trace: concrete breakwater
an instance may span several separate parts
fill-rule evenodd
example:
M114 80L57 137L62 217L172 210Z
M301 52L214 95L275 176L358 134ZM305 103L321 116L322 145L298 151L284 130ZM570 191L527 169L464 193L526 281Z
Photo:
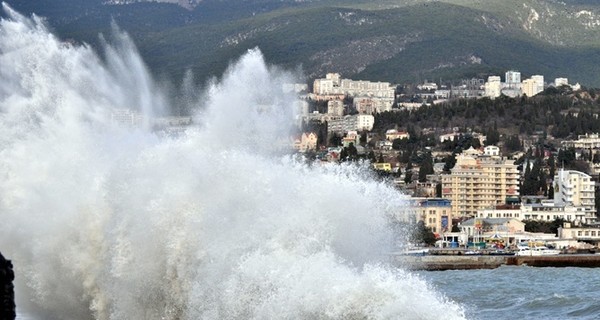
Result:
M393 265L413 270L426 270L431 271L454 270L485 269L493 269L505 265L511 265L518 266L523 265L535 267L600 267L600 255L596 254L587 254L583 255L566 255L544 256L506 256L484 255L431 255L417 256L395 255L391 257Z

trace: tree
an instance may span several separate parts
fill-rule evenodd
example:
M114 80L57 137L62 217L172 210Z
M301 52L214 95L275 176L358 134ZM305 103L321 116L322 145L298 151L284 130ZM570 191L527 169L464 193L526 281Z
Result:
M419 169L418 178L420 182L425 182L428 174L434 174L433 161L431 154L432 153L426 153L424 159L421 161Z
M412 163L409 161L406 167L405 172L405 177L404 181L406 184L410 184L412 181Z
M338 134L334 132L331 136L329 140L329 144L332 146L339 146L341 145L342 137L338 135Z
M409 239L412 243L419 244L424 244L430 246L435 245L436 239L435 235L432 231L431 228L427 227L423 221L418 221L412 228L411 233Z

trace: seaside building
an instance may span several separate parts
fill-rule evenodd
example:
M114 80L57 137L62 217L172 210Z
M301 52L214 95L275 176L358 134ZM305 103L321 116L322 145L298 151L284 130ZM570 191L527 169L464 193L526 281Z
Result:
M456 163L450 174L442 175L442 196L452 201L452 213L458 217L475 217L479 209L506 203L519 195L519 173L514 161L497 155L497 147L491 146L493 148L487 148L484 154L480 156L461 154L457 156Z

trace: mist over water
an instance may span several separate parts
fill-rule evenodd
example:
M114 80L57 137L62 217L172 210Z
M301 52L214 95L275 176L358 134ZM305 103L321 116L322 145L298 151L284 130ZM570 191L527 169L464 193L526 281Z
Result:
M366 178L367 173L351 165L310 166L278 153L281 142L286 140L293 126L291 104L294 98L281 92L281 84L293 81L291 74L266 65L259 49L251 50L234 63L220 80L209 85L194 118L198 125L179 137L166 137L144 128L124 128L114 124L110 116L118 109L129 108L143 112L147 117L168 111L168 94L155 84L129 37L118 29L106 42L101 56L88 46L63 43L49 32L40 17L25 18L2 4L9 17L0 21L0 251L15 264L18 313L41 319L223 319L463 319L462 307L446 300L415 275L387 267L381 253L390 249L392 235L387 223L403 204L401 195L388 185Z

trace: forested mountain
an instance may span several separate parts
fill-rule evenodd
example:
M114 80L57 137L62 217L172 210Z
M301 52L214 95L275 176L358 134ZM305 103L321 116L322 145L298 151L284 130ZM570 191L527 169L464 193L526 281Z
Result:
M250 48L259 47L269 62L295 69L301 66L307 78L321 77L327 72L340 72L346 77L402 83L436 79L455 80L492 74L502 75L508 69L520 70L524 77L534 74L544 74L548 80L559 76L589 86L600 86L600 5L593 1L515 0L494 1L476 0L445 0L435 1L413 0L287 1L263 0L245 1L231 0L173 1L185 6L164 2L83 0L43 0L33 1L7 0L8 5L25 14L35 13L47 18L49 24L62 38L96 44L100 33L109 33L111 20L131 34L145 60L156 74L178 78L191 69L199 80L221 74L230 61Z

